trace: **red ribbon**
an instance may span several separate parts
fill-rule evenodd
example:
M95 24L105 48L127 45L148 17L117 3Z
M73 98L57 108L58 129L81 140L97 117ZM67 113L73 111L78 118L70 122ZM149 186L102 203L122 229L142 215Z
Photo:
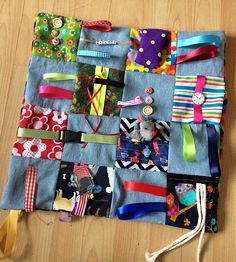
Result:
M127 190L136 191L151 194L156 196L160 196L165 197L167 196L167 192L166 188L161 187L159 186L155 186L148 184L141 183L132 181L125 181L124 188Z
M110 21L104 20L96 20L98 21L84 22L82 23L82 27L91 29L103 32L107 32L112 30L112 23Z
M24 206L25 212L32 212L34 208L34 204L36 191L37 175L38 171L37 168L31 166L29 167L28 167L25 173L25 177L24 186L25 187L24 192Z
M179 64L185 62L195 61L209 59L214 57L218 55L218 52L216 46L212 45L206 45L201 47L200 47L184 55L180 56L177 57L177 64Z

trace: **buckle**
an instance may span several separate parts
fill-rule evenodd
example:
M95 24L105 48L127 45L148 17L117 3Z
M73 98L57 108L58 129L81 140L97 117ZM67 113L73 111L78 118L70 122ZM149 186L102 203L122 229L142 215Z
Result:
M81 140L81 136L83 132L79 131L80 132L76 132L68 130L60 130L59 133L59 137L58 141L63 142L71 142L82 143Z

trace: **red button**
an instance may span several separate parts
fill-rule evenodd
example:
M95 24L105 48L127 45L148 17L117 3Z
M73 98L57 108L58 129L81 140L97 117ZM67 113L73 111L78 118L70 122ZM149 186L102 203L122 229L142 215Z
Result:
M154 93L153 92L153 88L151 87L146 87L145 89L145 93L150 94Z

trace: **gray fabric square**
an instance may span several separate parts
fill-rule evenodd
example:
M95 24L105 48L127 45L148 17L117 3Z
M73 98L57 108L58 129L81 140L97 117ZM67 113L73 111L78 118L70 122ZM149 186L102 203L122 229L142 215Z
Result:
M38 56L32 56L29 66L28 78L26 86L25 96L26 102L34 105L41 106L46 108L50 108L56 110L69 112L71 103L71 100L61 99L53 99L43 98L39 96L39 86L44 85L48 85L60 87L69 90L74 91L75 80L57 81L50 81L43 80L43 73L56 73L73 74L77 74L77 64L73 62L69 63L54 59L49 59Z
M116 151L116 145L101 144L89 143L87 144L86 148L82 148L82 143L65 143L62 158L63 161L67 161L72 162L90 164L95 165L102 166L115 167ZM114 134L119 133L120 118L116 117L101 116L101 122L100 127L98 131L105 134ZM92 132L85 120L84 115L76 114L69 114L68 124L67 129L74 131L81 131L87 133L92 133ZM88 116L88 119L94 128L96 125L96 116Z
M169 146L168 167L168 172L171 173L200 176L205 176L209 177L211 176L210 172L208 152L208 141L207 128L205 124L191 124L191 127L195 142L196 152L196 160L192 161L185 161L183 157L183 135L182 131L181 124L175 123L171 123L170 134ZM218 133L219 135L219 127L215 126Z
M115 178L113 191L111 208L110 213L110 217L116 217L116 209L124 205L134 203L157 202L166 202L166 197L161 197L148 194L140 192L133 191L129 191L124 189L124 181L132 181L149 184L166 188L167 186L167 175L161 172L143 171L138 170L122 169L117 168ZM150 222L154 223L165 224L166 216L166 212L156 212L144 216L134 220L139 221Z
M125 71L125 85L123 93L123 97L122 100L124 101L133 99L137 96L142 96L145 100L145 97L150 96L152 97L154 101L151 105L155 112L150 116L156 120L167 121L171 121L173 98L175 83L175 77L166 75L146 74L138 72L133 72ZM144 104L139 105L126 107L121 109L121 117L136 118L142 114L142 108L146 105ZM152 87L154 91L152 94L145 94L145 87Z
M95 51L110 52L110 58L103 58L89 57L77 56L76 60L79 62L84 63L101 66L117 69L124 70L125 66L125 62L128 51L130 44L129 45L130 39L130 28L125 28L113 27L111 31L107 32L102 32L85 28L82 28L80 38L92 40L112 40L122 42L127 42L127 44L117 45L96 45L98 44L83 41L79 41L78 50L90 50Z
M178 32L178 34L177 41L182 39L186 39L191 37L203 35L208 35L210 34L219 36L222 42L222 43L219 49L218 47L219 54L215 57L210 59L190 62L185 62L176 65L176 75L183 76L188 75L192 76L193 75L198 75L219 76L224 76L224 53L225 35L224 31L208 31L206 32ZM177 57L181 55L183 55L190 52L194 50L194 48L178 48L177 46Z
M24 185L25 173L26 169L30 166L37 168L38 172L37 177L36 194L35 205L35 209L41 209L52 210L53 203L55 195L56 185L59 171L60 161L51 160L47 160L32 158L26 158L17 156L13 156L10 163L8 182L7 183L1 199L0 208L7 209L24 210Z

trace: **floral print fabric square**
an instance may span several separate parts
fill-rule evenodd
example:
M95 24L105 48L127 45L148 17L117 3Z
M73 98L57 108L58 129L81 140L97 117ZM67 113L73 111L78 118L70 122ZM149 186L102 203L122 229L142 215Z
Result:
M139 51L141 36L141 31L133 28L132 27L130 31L131 45L128 52L126 63L126 70L129 71L134 71L150 73L159 74L175 75L176 65L176 50L177 32L173 31L167 36L167 42L164 48L161 53L161 60L159 66L152 68L152 69L139 64L136 62L137 55Z
M166 224L173 226L184 228L193 229L196 227L198 219L197 207L196 196L196 184L197 182L206 184L207 193L206 212L206 232L217 232L217 208L219 192L218 191L218 181L211 178L187 176L174 174L167 174L167 211Z
M116 166L122 168L136 169L143 170L159 171L166 172L168 165L168 158L169 136L169 129L170 127L168 122L160 121L160 122L152 120L151 123L155 129L146 130L149 128L145 126L145 133L150 131L153 135L152 139L146 142L142 135L142 131L138 120L132 119L122 118L120 125L120 132L121 134L118 142L116 158Z
M64 60L66 62L75 62L76 58L77 48L79 40L82 21L74 18L52 15L44 13L39 13L37 17L35 18L34 37L32 54L35 56L42 56L48 58Z
M119 87L112 86L106 85L99 85L100 92L96 92L95 87L93 83L89 81L92 77L96 77L96 66L86 64L82 64L78 63L78 77L75 86L75 90L70 112L75 113L95 115L94 106L98 111L98 115L115 116L119 116L120 112L120 108L117 104L119 100L122 100L123 88ZM107 68L99 67L103 70L107 70L108 74L106 79L114 81L124 83L124 72L116 69ZM90 102L91 100L89 93L95 96L92 103ZM98 97L97 103L95 102ZM100 111L99 107L102 108ZM103 94L104 96L102 100Z
M194 122L194 111L193 96L197 81L197 76L176 76L175 93L174 91L173 105L172 120L173 122L184 123L189 124ZM225 92L225 85L224 78L220 77L207 76L205 84L203 89L204 101L202 107L203 123L212 124L220 124Z
M19 126L20 128L24 128L42 130L54 131L65 130L67 127L68 114L65 112L61 112L29 104L25 104L22 109ZM56 160L60 160L61 158L64 143L53 140L44 139L28 138L18 138L14 144L12 152L13 155L18 156L37 158L51 159Z

